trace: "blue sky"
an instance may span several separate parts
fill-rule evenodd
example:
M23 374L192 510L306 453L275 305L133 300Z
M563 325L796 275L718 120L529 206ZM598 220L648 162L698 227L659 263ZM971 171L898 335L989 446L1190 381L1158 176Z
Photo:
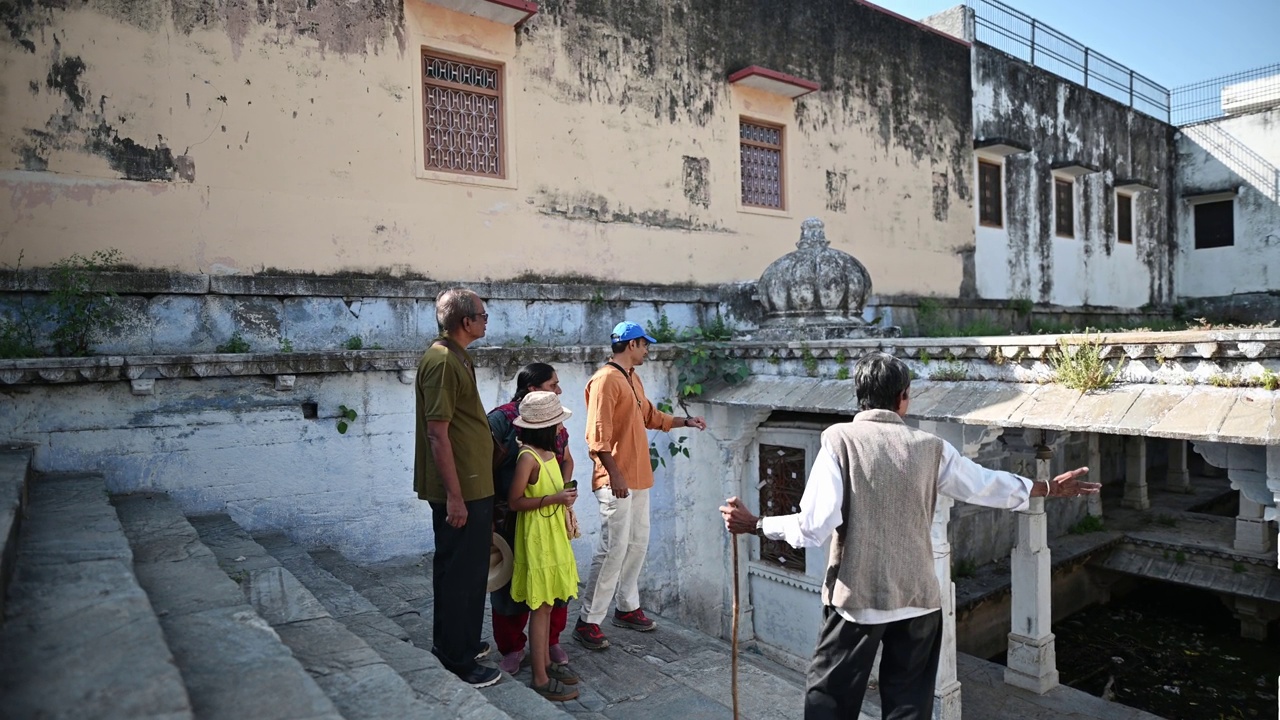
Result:
M1280 62L1280 0L1001 0L1007 4L1169 88ZM918 19L960 4L962 0L869 0L909 18Z

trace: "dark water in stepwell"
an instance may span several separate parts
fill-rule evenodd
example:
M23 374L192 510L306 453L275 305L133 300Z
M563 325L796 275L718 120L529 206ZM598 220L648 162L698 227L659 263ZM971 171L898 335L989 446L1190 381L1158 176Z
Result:
M1217 596L1204 591L1158 583L1144 583L1130 594L1076 614L1054 626L1060 680L1063 684L1173 720L1211 720L1245 718L1275 718L1277 714L1277 676L1280 672L1280 641L1274 622L1267 642L1247 640L1239 636L1239 623Z

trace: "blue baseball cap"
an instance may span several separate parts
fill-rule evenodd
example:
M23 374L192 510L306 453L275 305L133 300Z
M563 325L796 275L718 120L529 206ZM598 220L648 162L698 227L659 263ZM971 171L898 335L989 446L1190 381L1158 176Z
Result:
M634 340L642 337L651 343L657 343L656 339L646 333L645 329L640 324L629 321L624 321L617 324L613 329L611 336L611 342L617 342Z

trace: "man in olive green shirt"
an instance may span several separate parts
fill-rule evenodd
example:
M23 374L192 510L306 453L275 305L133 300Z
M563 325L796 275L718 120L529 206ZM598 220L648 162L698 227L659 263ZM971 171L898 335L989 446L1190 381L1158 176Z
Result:
M454 288L441 293L436 302L437 321L443 333L422 356L415 383L416 426L414 484L419 498L430 502L436 546L433 564L434 613L434 653L445 667L476 688L496 684L501 676L499 669L477 663L476 656L483 648L481 641L493 514L492 438L476 382L474 364L466 348L485 335L488 317L482 299L466 288Z

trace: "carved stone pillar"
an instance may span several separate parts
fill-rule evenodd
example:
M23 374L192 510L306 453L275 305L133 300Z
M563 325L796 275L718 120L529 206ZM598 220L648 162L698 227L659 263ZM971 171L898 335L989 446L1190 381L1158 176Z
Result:
M1191 493L1190 478L1188 467L1188 442L1183 440L1169 440L1168 445L1168 456L1167 489L1172 492Z
M954 500L939 495L936 503L931 535L934 556L935 570L942 596L942 649L936 678L933 720L961 720L961 685L957 678L955 588L951 578L951 548L948 538L948 524Z
M1270 553L1274 547L1272 531L1265 517L1265 506L1255 502L1241 492L1239 496L1239 510L1236 518L1235 535L1233 546L1237 551L1262 554Z
M1126 474L1122 507L1144 510L1150 508L1150 502L1147 481L1147 459L1145 438L1141 436L1131 436L1126 438L1125 448L1126 462Z
M1270 603L1260 602L1254 599L1234 596L1220 598L1230 608L1234 616L1240 623L1240 633L1242 638L1260 641L1267 641L1269 625L1280 616L1280 610Z
M1047 543L1047 520L1044 507L1045 498L1031 498L1028 510L1018 513L1017 540L1011 556L1011 631L1008 637L1008 652L1004 682L1042 695L1058 685L1054 636L1051 630L1052 617L1051 594L1051 553ZM1050 481L1052 452L1042 444L1036 454L1036 481Z
M1088 457L1087 461L1090 476L1088 480L1105 483L1100 443L1101 437L1098 433L1090 433L1088 437ZM1087 514L1099 518L1103 518L1103 509L1101 493L1087 496Z

